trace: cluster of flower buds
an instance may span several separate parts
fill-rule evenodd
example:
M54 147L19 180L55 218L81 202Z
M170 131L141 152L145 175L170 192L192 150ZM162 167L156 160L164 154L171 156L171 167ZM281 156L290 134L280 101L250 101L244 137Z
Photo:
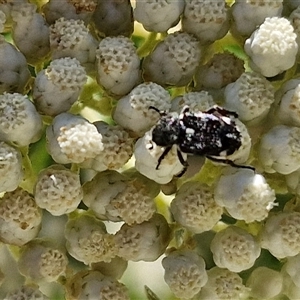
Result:
M146 299L241 299L300 299L300 0L120 0L0 0L0 299L102 299L113 300Z

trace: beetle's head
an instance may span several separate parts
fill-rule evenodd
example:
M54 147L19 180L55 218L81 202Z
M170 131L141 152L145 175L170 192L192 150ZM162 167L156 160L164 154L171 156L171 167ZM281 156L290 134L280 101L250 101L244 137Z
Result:
M179 129L179 122L178 117L177 117L170 115L164 115L160 120L157 125L153 128L152 134L152 138L153 142L160 146L164 147L165 146L170 146L177 143L178 139Z

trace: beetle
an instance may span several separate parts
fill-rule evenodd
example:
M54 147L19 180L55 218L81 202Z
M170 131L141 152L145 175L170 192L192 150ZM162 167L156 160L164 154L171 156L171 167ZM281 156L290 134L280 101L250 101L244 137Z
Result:
M177 145L177 152L178 158L184 168L181 175L185 172L188 166L181 153L203 156L213 161L223 163L240 168L246 168L254 170L253 166L238 165L231 160L226 157L232 154L240 148L242 144L241 139L241 134L236 125L234 118L238 118L238 114L216 105L205 111L201 112L191 112L189 107L185 106L178 116L173 113L167 113L152 106L148 108L154 110L160 114L161 118L152 130L152 141L157 145L165 148L158 160L156 169L158 169L162 161L170 151L174 145Z

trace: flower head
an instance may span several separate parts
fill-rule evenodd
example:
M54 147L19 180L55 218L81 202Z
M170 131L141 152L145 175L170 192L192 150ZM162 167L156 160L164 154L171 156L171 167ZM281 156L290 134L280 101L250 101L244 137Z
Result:
M0 95L0 139L20 146L25 146L31 143L35 142L40 139L42 132L42 120L41 116L37 112L35 107L28 97L17 93L10 94L5 92L3 95Z
M80 214L80 215L68 221L65 228L66 246L68 253L76 259L88 265L98 262L102 261L106 262L110 262L112 258L116 256L116 248L114 244L113 236L107 233L104 223L92 216L87 214Z
M182 27L184 31L189 33L195 35L201 44L211 43L225 36L228 31L230 26L228 10L225 1L221 0L216 1L206 0L186 0L182 21Z
M31 77L25 56L20 52L11 44L5 41L4 37L0 35L0 93L9 92L17 92L22 94L27 92L29 82Z
M82 163L87 160L96 157L103 149L102 136L98 131L95 125L92 124L80 116L76 116L68 113L62 113L55 117L51 125L47 129L46 134L48 151L56 162L64 164L69 163Z
M70 57L75 58L79 61L82 66L86 68L87 72L91 72L94 71L95 58L96 54L96 49L98 45L97 41L91 34L86 26L82 20L59 18L61 19L56 20L55 23L50 26L50 45L52 53L52 59L56 59L66 57Z
M32 64L40 63L48 57L50 53L49 32L49 25L45 21L44 17L40 13L36 12L37 7L33 4L29 3L20 3L13 7L11 14L13 21L12 37L15 44L18 48L24 55L29 63Z
M259 174L255 174L252 170L246 169L236 169L230 168L230 170L224 172L215 184L215 200L220 206L225 207L229 214L236 219L243 220L247 223L264 220L268 215L269 211L273 208L275 199L276 199L274 190L270 188L263 176Z
M280 259L290 256L294 256L300 253L300 212L282 212L268 218L260 234L260 241L261 247L269 250L271 254Z
M41 281L51 282L57 280L59 276L65 273L68 261L67 257L64 252L53 245L49 241L38 239L36 239L26 244L22 251L18 261L18 267L21 273L28 278L36 282Z
M295 171L300 168L300 148L299 146L300 128L296 127L290 127L283 125L277 125L272 128L263 136L260 142L259 149L259 159L265 171L272 173L277 172L281 174L289 174Z
M137 54L133 43L129 38L121 36L116 37L105 37L100 43L96 53L96 76L98 84L102 86L111 93L117 96L122 96L131 91L133 87L140 83L141 79L141 73L139 68L140 64L140 60Z
M87 23L90 21L91 17L97 6L97 0L50 0L41 8L48 24L53 24L57 19L62 18L68 19L83 20Z
M279 118L280 122L287 125L300 127L300 117L299 119L300 111L300 79L292 79L287 81L286 81L276 93L277 102L278 104L276 107L276 116Z
M4 299L7 300L19 300L17 299L30 300L34 299L37 300L48 300L49 298L42 293L37 286L25 285L18 289L7 294Z
M76 58L65 57L59 59L53 60L47 68L38 73L36 79L35 77L33 92L33 98L36 106L39 112L46 115L55 116L60 113L68 111L79 96L83 87L87 80L86 73L84 69Z
M144 182L136 178L131 180L125 176L114 171L105 171L107 172L98 173L91 181L84 184L84 196L83 201L95 214L98 218L113 221L123 221L131 226L135 223L139 224L150 219L154 213L156 209L153 197L149 194Z
M195 72L201 56L201 51L199 48L199 43L196 38L189 34L184 32L176 32L169 35L155 47L155 49L144 59L143 64L144 77L148 81L152 81L163 86L170 85L183 86L190 82Z
M62 166L58 165L54 165L50 167L41 171L38 177L35 187L34 196L35 194L35 200L38 206L47 210L54 215L62 215L74 211L77 207L82 199L83 195L79 175Z
M205 269L205 262L203 258L199 256L194 252L190 250L175 250L168 255L163 259L162 264L163 268L165 269L164 278L166 282L175 296L181 299L189 299L193 297L198 294L201 289L207 281L207 273Z
M213 267L207 271L208 280L206 284L202 288L199 294L200 299L205 300L215 299L218 300L245 299L246 299L249 293L249 289L245 287L243 283L242 278L236 273L223 268Z
M250 294L253 298L258 299L270 299L277 296L281 293L283 286L283 277L281 273L266 267L256 267L251 274L248 279L246 285L250 288L251 292ZM268 280L264 279L268 278ZM260 283L264 282L264 284Z
M238 0L231 6L231 11L233 19L232 30L240 35L245 36L250 36L253 31L257 28L257 26L261 25L267 17L271 17L280 16L283 8L283 0L276 0L272 1L266 0Z
M149 107L154 107L160 111L169 112L171 105L171 98L169 93L162 87L155 83L150 82L146 83L143 83L132 89L130 93L119 100L113 113L113 117L116 122L136 136L141 136L153 126L156 124L160 117L159 113L158 113Z
M171 211L174 218L178 223L182 225L186 228L195 233L200 233L212 229L213 227L221 218L223 211L222 207L215 202L213 193L212 189L205 185L201 184L197 182L189 182L184 184L183 184L177 192L175 197L171 203Z
M145 261L154 261L160 256L164 253L169 242L171 237L171 232L168 224L166 220L162 215L158 214L154 214L150 220L137 224L130 225L126 224L122 225L120 229L115 235L115 243L118 250L117 255L127 260L138 261L142 260Z
M0 200L0 239L6 243L20 246L25 244L37 236L41 226L42 217L42 213L40 208L36 204L33 197L26 191L20 188L18 188L11 192L7 192Z
M104 275L101 272L93 270L85 270L77 273L71 277L68 281L66 286L67 298L70 299L84 299L88 294L89 299L104 299L125 300L130 300L127 289L123 284L112 278Z
M259 74L254 72L245 72L234 82L227 85L224 92L225 100L224 107L237 112L240 120L246 122L256 123L262 120L267 115L269 111L271 106L275 99L274 94L274 89L272 85L266 78Z
M98 1L97 6L92 16L90 24L95 29L95 33L101 38L109 36L118 36L120 35L128 37L133 33L134 27L133 10L130 1Z
M9 145L4 142L0 142L0 192L12 191L16 189L20 183L23 177L22 159L21 152L13 147Z
M244 72L244 62L231 53L225 52L215 54L206 64L202 65L200 64L195 74L195 84L197 90L208 89L219 89L233 82L238 79L240 75Z
M137 0L134 12L134 16L135 20L139 22L143 25L145 29L149 31L160 32L166 32L170 28L174 26L179 22L180 16L183 11L185 4L183 0L175 1L160 0L154 2L150 0Z
M250 56L250 66L252 70L260 73L264 76L269 77L275 76L292 67L295 62L298 50L298 46L296 42L296 37L297 37L291 24L288 20L282 17L271 17L265 19L264 23L257 29L252 34L249 39L246 40L244 47L245 52Z
M234 226L230 226L218 232L217 232L211 243L210 247L213 254L213 258L216 265L220 268L226 268L233 272L240 272L246 270L250 268L254 265L255 261L260 255L261 249L258 243L252 235L245 230Z

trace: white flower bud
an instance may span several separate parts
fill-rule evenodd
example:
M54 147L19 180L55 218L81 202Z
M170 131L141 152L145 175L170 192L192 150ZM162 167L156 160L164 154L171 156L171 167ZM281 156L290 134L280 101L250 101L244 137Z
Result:
M182 19L182 26L183 30L191 34L195 35L201 44L211 43L225 36L228 31L230 27L230 20L227 8L226 2L223 0L217 0L213 1L209 0L185 0L186 3Z
M66 57L76 58L85 69L86 69L87 73L94 72L95 67L94 67L96 56L96 49L98 45L97 41L91 34L86 26L82 20L78 20L61 18L56 20L54 24L50 26L50 45L52 53L52 59L56 59Z
M172 100L171 105L171 111L178 112L179 114L184 107L185 106L189 106L190 110L193 112L205 111L217 104L214 101L212 96L206 91L200 91L198 92L189 92L177 97Z
M187 182L181 186L171 203L171 211L175 221L194 233L200 233L212 229L213 227L221 218L223 211L222 207L215 202L213 193L212 189L205 185L198 182Z
M3 32L5 27L6 17L5 13L1 10L0 11L0 30L1 34Z
M89 270L85 270L77 273L68 280L66 286L66 293L67 299L84 299L88 300L97 299L130 300L129 294L127 288L123 284L112 278L104 275L98 271Z
M34 192L35 200L38 206L45 209L51 213L52 215L57 216L69 213L75 210L79 204L82 199L83 193L81 186L79 175L62 166L58 165L53 165L39 173Z
M260 255L261 249L258 243L252 235L245 230L238 227L232 226L227 227L227 228L217 232L211 243L210 247L213 254L213 259L216 265L221 268L226 268L233 272L240 272L246 270L250 268L254 265L255 261Z
M199 47L199 42L193 36L183 32L176 32L169 35L155 47L155 48L143 61L144 78L148 81L152 81L164 86L169 85L184 86L190 82L195 72L201 57L201 51Z
M154 107L160 111L169 112L171 105L171 98L169 93L162 87L155 83L150 82L146 83L143 83L134 88L130 93L119 100L113 113L113 119L120 125L131 132L134 136L141 136L153 126L155 125L160 118L159 113L152 109L150 109L150 106Z
M228 84L225 89L224 94L225 98L224 107L230 110L237 112L240 120L244 122L251 122L251 124L257 123L261 121L268 113L270 109L271 105L275 101L274 94L274 89L272 85L266 78L259 74L254 72L249 73L244 73L233 83Z
M170 28L174 26L179 22L180 16L183 11L185 3L183 0L174 1L160 0L154 2L150 0L136 0L136 6L134 12L134 16L135 20L141 23L147 31L160 32L166 32Z
M131 91L133 87L140 83L141 79L140 64L140 60L137 54L136 49L133 43L129 38L121 36L116 37L105 37L100 43L96 53L96 77L98 84L103 86L108 92L121 97Z
M281 259L290 256L294 256L300 253L300 212L281 212L280 214L274 215L267 219L265 225L262 229L260 236L261 247L266 249L270 251L272 255L279 259Z
M259 267L254 269L247 281L246 286L250 288L251 292L250 295L255 299L270 299L279 295L283 287L283 277L281 273L266 267Z
M295 171L300 168L300 149L299 145L300 141L300 128L294 127L290 127L282 125L277 125L279 126L275 126L264 135L263 136L260 142L258 156L261 163L265 171L271 173L277 172L281 174L289 174Z
M20 52L11 44L5 41L4 37L1 34L0 39L0 93L9 92L14 92L23 93L27 92L28 85L31 77L27 64L25 56Z
M300 299L300 290L299 286L295 285L295 284L288 275L284 274L286 275L283 277L284 284L282 292L283 295L286 295L289 300L296 300Z
M154 201L154 197L150 196L144 183L140 180L138 178L131 180L125 176L115 171L105 171L96 175L90 182L86 182L83 187L84 191L84 196L83 201L95 214L98 218L113 221L123 221L128 224L131 225L135 223L141 223L150 219L154 213L156 209Z
M33 98L36 106L39 112L46 115L55 116L60 113L68 111L76 100L77 100L87 79L86 73L84 69L76 58L65 57L59 59L53 60L47 68L38 73L34 83L33 94Z
M102 138L103 150L95 157L87 160L80 165L85 168L89 168L99 172L109 169L113 169L114 170L122 168L124 164L128 162L131 157L133 153L133 139L129 137L129 133L120 126L116 125L117 126L109 125L103 121L99 121L94 123L94 124Z
M91 21L89 25L92 25L95 32L100 39L107 36L117 36L121 35L129 37L131 36L134 30L134 23L132 7L130 1L97 1L97 6L94 13L93 13Z
M82 117L73 115L68 113L62 113L54 118L52 124L48 127L46 132L47 142L47 147L48 151L54 160L58 163L66 164L69 163L82 163L86 160L94 158L104 149L102 141L102 135L97 130L96 126L92 124Z
M0 139L3 141L7 141L20 146L26 146L31 143L35 142L41 137L43 125L41 116L37 112L35 107L28 97L20 94L15 93L11 94L5 93L2 95L0 95Z
M288 190L293 193L297 195L297 196L300 195L300 169L297 169L297 170L289 174L285 175L285 180Z
M165 270L164 278L166 282L175 296L181 299L189 299L195 296L207 282L207 273L205 269L205 263L204 259L191 250L176 250L172 252L162 260L162 265Z
M87 214L81 214L71 219L70 218L66 224L65 230L66 246L67 250L71 256L87 265L98 262L102 261L106 262L110 262L112 258L116 256L116 248L114 243L113 236L107 233L104 223L92 216Z
M18 267L20 272L27 278L29 278L35 282L42 281L50 282L55 281L63 274L65 273L68 260L64 252L53 245L49 242L44 240L36 239L28 243L22 248L20 256L18 262Z
M300 254L298 254L295 256L286 258L286 261L282 267L281 272L284 277L286 277L288 276L298 288L300 294L300 279L299 275L300 269Z
M283 8L282 0L276 0L272 1L266 0L236 0L231 7L231 11L233 18L232 30L237 33L243 36L250 36L253 31L260 25L262 24L267 17L271 17L280 16Z
M219 89L233 82L238 79L240 75L244 72L244 61L238 58L234 55L225 51L224 53L217 53L205 64L199 66L196 72L195 77L195 84L197 90L208 89Z
M110 262L104 262L92 263L91 268L92 266L92 270L100 271L103 275L119 280L123 275L126 270L129 262L117 256L113 258L112 258Z
M204 300L209 300L213 299L216 300L224 300L237 299L241 300L244 299L248 299L249 289L244 286L242 279L238 274L228 270L217 267L213 267L207 271L208 279L207 283L203 286L199 294L199 299Z
M49 27L46 23L45 20L41 14L36 12L37 7L33 4L29 3L23 3L14 6L11 15L14 22L12 30L12 37L15 44L18 48L24 55L29 63L32 64L41 63L50 54L49 31Z
M111 206L111 201L126 189L127 185L128 178L114 170L107 170L99 173L94 176L91 181L85 182L83 186L83 190L84 194L83 199L84 204L94 212L95 216L101 219L108 219L112 221L120 221L120 216L116 214L117 212L115 208ZM113 212L110 214L110 210Z
M44 14L48 24L52 24L58 19L64 17L65 19L84 20L86 24L90 21L91 17L97 6L97 0L49 0L42 8L43 14Z
M228 213L237 220L243 220L247 223L264 220L268 216L268 212L275 206L274 200L276 199L275 192L268 184L263 176L248 169L227 168L223 173L219 179L215 184L215 200L220 206L225 207Z
M22 188L18 188L11 192L7 192L0 200L0 238L4 243L16 245L21 246L25 244L36 237L39 231L41 226L42 214L41 210L36 204L33 197L26 191L21 189Z
M296 39L296 41L298 45L298 53L297 58L299 58L300 54L300 46L299 48L300 42L300 6L300 2L294 9L291 13L289 17L288 18L292 25L297 36ZM294 3L296 3L298 2L293 0ZM288 3L288 0L284 2L286 4L287 1Z
M4 142L0 142L0 192L12 191L16 189L20 183L23 177L22 158L21 152L9 145Z
M284 3L284 4L289 10L293 10L297 8L300 4L300 0L285 0Z
M115 242L118 256L127 260L138 261L142 260L145 261L154 261L165 252L167 246L168 246L171 236L171 231L169 226L167 222L163 216L159 214L155 214L151 219L140 224L136 224L132 225L124 224L120 229L115 235Z
M299 119L300 111L300 78L295 78L297 79L292 79L285 82L277 92L276 96L279 103L276 109L276 115L282 123L287 125L300 127L300 117Z
M161 162L157 170L158 160L160 156L164 153L165 147L161 147L155 144L152 140L152 130L145 133L144 137L140 138L136 143L134 153L136 161L135 162L135 166L138 171L145 176L154 181L161 184L165 184L171 181L174 175L176 175L182 171L184 167L179 160L177 152L178 150L176 146L173 146L171 149ZM182 155L183 159L186 160L187 156L184 152Z
M249 39L246 40L244 47L245 52L249 55L250 59L249 64L253 71L256 71L267 77L275 76L292 67L295 62L298 50L298 46L296 42L296 37L297 37L291 24L288 20L282 17L272 17L270 18L266 18L263 24L253 32Z
M48 300L49 298L44 295L36 286L25 285L14 291L9 293L5 296L4 300L20 300L18 299L27 300Z

